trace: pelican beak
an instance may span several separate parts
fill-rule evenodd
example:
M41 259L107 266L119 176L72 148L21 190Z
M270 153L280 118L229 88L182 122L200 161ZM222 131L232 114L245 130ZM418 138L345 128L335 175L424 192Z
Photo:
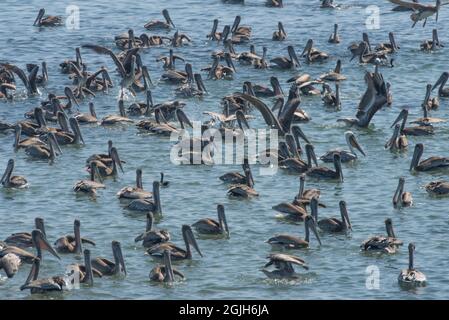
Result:
M294 46L288 46L288 51L290 58L293 62L296 65L294 66L299 66L301 65L297 56L293 47Z
M166 22L173 26L174 28L176 27L173 22L171 18L167 9L164 9L162 12L163 15L166 20Z
M346 202L342 200L343 201L340 201L339 205L341 213L344 218L346 222L347 228L350 230L352 230L352 226L350 222L349 215L347 211Z
M310 38L307 42L305 47L302 53L301 54L302 57L304 57L306 52L307 53L311 51L310 50L312 49L313 44L313 40L311 39Z
M144 79L144 83L147 84L146 88L148 89L148 83L152 85L153 85L153 83L149 74L147 66L142 66L142 72Z
M315 236L320 246L322 245L322 243L317 230L316 222L314 218L308 220L308 227L311 228L311 229Z
M292 132L295 136L300 137L307 143L310 144L310 142L308 138L305 135L302 130L299 126L296 125L292 127Z
M207 90L203 82L201 74L196 73L195 75L194 73L194 78L198 88L198 90L202 91L207 93Z
M435 84L432 88L431 90L433 91L434 89L443 83L443 81L445 81L446 80L447 82L447 76L445 76L445 73L443 73Z
M59 156L60 155L63 153L57 140L54 134L55 133L49 132L48 135L48 142L54 147L55 147L58 152Z
M235 33L238 28L239 24L240 24L241 18L238 14L235 18L233 25L231 29L231 32L234 33Z
M36 229L32 231L32 238L33 244L35 247L39 247L42 251L42 249L47 250L53 255L60 260L61 258L48 241L44 234L40 230Z
M278 26L280 32L281 30L281 32L285 37L286 33L285 30L281 21L280 23L279 21Z
M190 226L188 225L183 225L182 228L183 234L185 234L185 236L189 244L193 246L200 256L203 257L203 256L199 248L195 238L192 230Z
M397 207L397 203L398 204L403 191L404 186L405 182L405 180L402 176L399 180L398 185L393 197L393 201L394 207Z
M228 67L232 68L235 73L236 71L236 69L234 65L230 54L228 53L226 53L225 56L225 60L228 66Z
M399 121L403 120L404 118L408 116L408 110L406 109L402 109L400 113L396 119L393 123L390 128L391 128L396 125Z
M118 153L117 149L114 147L112 147L111 150L111 157L112 159L120 169L122 172L123 174L124 172L123 167L120 159Z
M122 271L123 271L126 276L127 274L126 268L123 256L120 242L114 240L113 242L112 240L112 245L113 253L116 258L117 259Z
M174 281L174 274L171 262L171 255L170 250L164 250L164 252L163 257L164 255L165 273L164 282L169 283L175 282Z
M311 158L315 164L315 166L318 166L317 158L315 153L314 148L312 144L306 144L306 152L308 151L310 154Z
M187 116L182 109L178 108L176 111L176 115L178 119L178 120L182 125L185 124L186 124L192 128L193 128L193 125L189 118Z
M74 95L72 90L68 87L65 87L64 92L65 94L68 98L69 99L74 102L77 106L79 108L80 106L77 100Z
M22 129L20 124L18 124L14 127L15 131L15 141L13 147L14 145L14 152L17 152L19 148L19 145L21 133Z
M341 158L339 154L334 154L334 165L336 170L339 174L339 181L342 182L343 182L343 175L341 163Z
M284 94L281 86L280 85L278 78L273 76L273 77L270 78L270 82L272 86L275 91L276 96L282 96Z
M418 164L421 157L423 153L423 146L421 143L417 143L419 144L416 144L413 155L409 170L411 171L411 170L415 169Z
M36 25L40 26L40 21L45 13L45 9L41 8L43 9L40 9L36 18L33 24L33 26L37 26Z
M216 70L218 66L219 62L218 58L216 59L215 59L212 65L208 75L208 79L212 79L214 76Z
M225 25L222 32L222 37L223 43L227 42L230 31L230 27L229 25Z
M352 132L349 132L348 135L348 140L351 146L355 148L364 156L366 156L365 152L363 150L357 140L355 136Z
M220 205L217 205L218 216L220 224L223 226L224 230L221 231L224 231L229 237L229 230L225 214L224 206L222 204L218 204Z
M69 121L73 131L74 131L79 138L83 145L85 142L81 133L81 131L79 125L79 124L76 118L70 118Z
M244 114L241 110L237 110L235 114L236 115L237 121L239 125L240 129L244 131L244 126L246 129L250 129L250 128L249 124Z

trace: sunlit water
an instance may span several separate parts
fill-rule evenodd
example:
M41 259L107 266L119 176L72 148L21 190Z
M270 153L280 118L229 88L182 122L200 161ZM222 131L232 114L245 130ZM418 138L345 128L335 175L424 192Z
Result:
M392 83L394 103L376 114L369 129L353 129L368 156L353 164L343 166L345 183L308 181L306 186L320 188L327 208L319 210L322 217L339 215L338 201L346 200L353 227L351 236L322 235L323 244L320 248L312 237L311 249L292 252L306 260L311 268L296 282L269 282L260 270L272 248L264 241L276 233L304 234L303 224L289 224L278 219L271 206L280 202L292 200L298 189L298 177L280 171L274 176L260 176L258 167L254 166L256 187L261 197L249 201L230 199L226 196L226 186L217 178L224 173L240 168L236 166L174 166L169 159L171 144L166 137L139 135L134 126L110 129L93 126L81 127L87 145L80 147L66 147L53 165L28 159L24 152L12 153L13 135L0 135L0 165L2 170L11 156L17 161L15 173L28 177L30 189L16 191L0 190L0 239L14 232L31 230L36 215L45 218L48 237L52 242L58 237L72 232L75 217L81 220L83 236L96 240L97 246L92 248L92 256L112 257L111 240L121 241L128 271L128 277L95 279L95 286L61 294L33 295L18 289L28 275L29 265L24 266L14 278L0 280L0 299L55 299L262 299L298 299L447 298L447 232L448 228L447 199L436 199L429 196L421 186L432 180L448 178L445 172L411 174L408 170L414 144L421 141L425 146L425 155L449 155L445 142L449 136L447 124L438 125L435 137L410 137L409 151L399 155L384 150L384 144L392 132L390 125L403 106L409 107L411 119L421 116L420 107L427 83L432 83L448 68L447 47L431 55L419 51L420 42L431 37L431 29L437 26L432 16L424 29L419 23L413 30L407 13L392 13L390 3L376 2L380 7L380 30L368 30L372 44L388 41L388 31L394 31L401 50L395 57L395 67L380 69L386 80ZM50 81L40 96L0 104L0 118L12 122L23 119L23 114L35 106L51 92L60 94L71 82L59 70L59 63L74 56L75 47L88 43L96 43L115 49L114 36L133 28L137 35L146 31L142 26L151 19L161 19L161 10L167 7L178 29L193 38L192 45L174 49L193 64L195 72L211 63L210 53L218 48L217 44L205 40L215 17L220 20L220 30L238 14L242 15L242 24L253 27L252 42L259 52L266 44L269 58L285 55L287 45L294 45L299 55L308 38L313 38L318 48L330 53L331 59L325 64L302 65L299 71L318 76L334 67L337 57L343 60L343 72L349 79L342 84L342 111L326 112L319 97L304 97L300 106L312 116L312 121L301 126L315 146L318 156L331 148L343 146L345 128L336 123L337 118L354 116L358 102L365 89L363 79L365 70L372 70L372 66L361 66L351 59L347 47L353 40L360 40L365 28L367 2L341 1L343 8L339 10L319 9L319 1L286 0L284 9L266 8L262 0L248 0L246 5L223 5L220 0L156 1L27 1L3 0L0 22L0 59L24 67L26 63L48 61ZM135 168L143 168L145 188L151 189L151 184L163 170L171 184L161 192L163 216L156 227L170 230L174 242L183 245L180 229L182 224L190 224L203 217L216 217L216 203L224 203L231 234L230 239L198 239L204 258L195 253L192 261L174 264L188 279L169 288L149 283L148 273L157 262L144 253L144 249L134 243L134 237L145 229L145 217L125 210L114 194L122 187L134 184ZM378 257L366 256L359 252L359 244L371 235L384 233L384 219L392 217L398 237L406 243L414 241L416 245L416 266L428 276L428 286L414 291L404 291L396 284L400 269L407 266L407 249L402 247L396 255ZM221 111L220 98L240 89L243 81L250 80L254 83L268 84L270 75L278 76L286 93L289 88L285 81L297 71L258 70L238 65L234 81L205 81L209 93L203 100L189 99L184 111L194 120L207 120L202 111ZM84 167L86 158L92 154L106 151L108 139L112 139L125 162L125 174L119 174L116 180L108 180L95 202L75 195L72 188L76 181L88 177ZM81 18L79 30L68 30L64 27L41 29L31 26L39 8L44 6L50 14L64 15L68 4L79 5ZM414 195L414 206L403 210L392 209L392 198L399 176L406 176L406 189ZM81 258L64 254L60 262L46 252L40 277L61 274L67 265ZM116 86L108 95L99 93L94 100L99 118L117 112L118 90ZM164 70L154 59L168 52L168 47L143 50L142 57L155 82ZM83 57L90 71L104 65L108 67L116 83L118 78L110 58L82 50ZM156 102L174 99L174 87L158 82L152 93ZM380 289L368 291L366 267L376 265L380 272ZM448 43L448 10L443 6L438 24L441 42ZM281 19L289 36L285 42L272 42L270 37ZM342 41L339 45L327 44L334 23L339 23ZM442 100L440 109L432 115L444 118L448 116L448 100ZM254 110L257 120L250 122L253 127L264 128L262 117ZM238 52L249 50L247 44L235 46ZM87 111L88 100L82 102L81 109Z

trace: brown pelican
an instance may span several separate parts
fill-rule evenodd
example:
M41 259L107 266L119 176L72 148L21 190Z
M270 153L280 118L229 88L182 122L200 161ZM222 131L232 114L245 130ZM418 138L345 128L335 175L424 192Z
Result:
M100 174L99 174L97 166L97 162L93 161L89 164L90 170L90 180L81 180L76 183L73 189L76 192L81 192L86 193L92 195L96 195L97 189L105 188L106 186L102 183L102 179ZM95 181L95 176L98 176L100 182Z
M302 52L301 56L306 58L307 63L320 62L327 61L328 57L330 56L326 53L313 48L313 39L309 39L307 42L303 52Z
M16 86L15 84L5 83L0 83L0 99L13 99L13 96L8 93L8 90L16 91Z
M142 179L142 170L137 168L136 173L136 186L134 187L128 186L123 188L118 192L117 193L117 197L119 198L132 199L139 199L152 198L152 193L144 190L143 188Z
M207 93L207 89L206 89L202 79L201 74L195 73L193 76L194 79L196 84L196 89L191 83L187 83L182 85L175 90L175 94L183 96L187 98L192 97L200 97Z
M402 135L409 136L415 136L430 135L434 134L434 130L432 125L428 124L410 127L405 127L407 121L408 115L408 110L406 109L402 109L396 120L394 122L391 127L396 126L397 123L402 120L402 124L401 124L399 133ZM405 141L401 141L403 146L406 141L405 139Z
M284 28L282 22L278 22L278 31L274 31L273 33L272 40L275 41L282 41L286 39L287 37L287 33L286 33Z
M313 166L312 161L317 165L316 157L313 148L312 144L306 144L305 149L306 150L307 162L299 158L297 151L296 143L291 135L287 134L285 137L289 148L289 156L285 159L281 160L279 163L280 167L287 169L291 172L296 173L303 173L309 170Z
M107 126L119 124L133 123L133 120L129 119L126 114L124 106L124 102L123 99L119 99L118 103L120 115L114 115L116 114L106 116L101 120L100 124L104 126Z
M245 175L246 179L245 183L239 184L235 184L230 186L227 192L229 196L248 198L259 195L255 189L253 188L254 184L254 182L252 174L250 169L249 166L244 168Z
M400 12L407 11L415 11L412 8L406 7L399 5L395 7L391 10L394 11ZM418 0L411 0L415 3L418 3Z
M338 24L334 24L334 30L333 34L331 34L328 40L329 43L340 43L340 36L338 34Z
M339 119L336 121L341 121L351 125L356 125L360 127L368 127L371 120L377 111L381 109L387 102L387 89L386 84L381 73L374 73L374 74L367 72L365 75L365 80L367 84L367 88L364 94L359 103L356 118L344 119Z
M167 70L166 72L162 74L161 79L163 81L173 84L189 84L194 81L192 66L190 63L186 63L185 66L185 71L183 71L172 69Z
M385 224L387 233L387 236L380 235L378 236L374 236L364 241L360 247L362 251L378 252L391 254L396 253L396 248L404 243L396 238L393 228L392 220L388 218L385 220Z
M34 260L28 277L25 282L20 288L20 290L24 290L29 289L32 294L40 293L44 293L54 291L60 291L67 290L69 286L68 278L61 276L55 276L47 278L38 279L40 268L40 260Z
M235 67L232 61L231 57L229 53L225 53L225 60L227 64L227 66L226 66L219 64L219 58L214 58L214 62L213 62L212 66L201 69L203 71L208 71L208 79L213 79L217 80L224 79L232 79L233 75L236 71Z
M174 55L173 51L171 48L169 51L169 56L162 56L156 59L157 62L161 61L164 62L163 69L175 70L175 62L176 60L180 60L184 62L186 60L182 57L177 55Z
M108 140L108 153L106 154L94 154L89 157L86 161L87 166L88 165L93 161L97 160L102 162L106 165L108 165L108 166L112 164L111 151L113 144L112 140Z
M48 27L59 26L63 24L63 22L62 17L58 16L45 16L44 18L45 11L44 7L40 9L36 18L33 24L34 26L43 27Z
M33 158L40 159L47 159L52 163L56 157L57 153L56 155L55 147L57 151L58 149L58 154L62 153L59 148L59 145L53 132L49 132L48 135L48 146L35 145L31 145L26 148L25 151L26 154Z
M172 27L176 27L171 19L167 9L162 10L162 14L165 19L165 21L153 20L150 21L145 24L144 27L149 30L164 29L169 29Z
M284 56L275 58L270 60L270 62L274 63L277 68L284 69L288 69L295 68L301 65L297 57L294 49L293 46L288 46L287 48L289 56L287 57Z
M135 102L130 105L129 106L127 111L130 116L143 116L141 115L149 116L153 110L154 106L151 90L147 89L146 92L146 101L144 102Z
M441 181L433 181L429 183L424 186L427 192L434 195L448 195L449 193L449 182L443 181L439 180Z
M3 255L0 259L0 270L4 270L8 278L12 278L18 271L21 264L21 259L16 255L12 253L10 253ZM1 247L0 245L0 249L1 251Z
M426 40L422 43L421 43L420 47L422 51L434 51L438 48L443 47L445 46L440 42L438 37L438 33L437 29L433 29L432 34L432 40Z
M250 40L251 32L252 32L252 28L248 26L240 26L241 18L241 16L237 15L234 20L233 27L232 25L231 30L230 29L232 35L231 39L233 43L241 43Z
M91 240L81 237L80 232L80 222L77 218L74 221L74 235L67 235L60 238L56 240L54 244L57 252L62 253L72 253L81 254L82 250L82 243L87 243L95 246L95 242Z
M302 267L307 270L310 269L304 260L296 256L285 254L276 253L274 254L267 255L267 259L269 259L269 262L265 264L264 269L260 270L269 278L272 279L297 279L298 277L293 267L294 264ZM275 270L269 271L265 269L271 265L275 265Z
M296 204L301 205L309 204L311 199L315 197L317 199L319 199L321 192L319 189L305 189L305 174L301 174L300 177L300 185L298 193L295 198L292 204ZM319 206L325 207L323 204L319 203Z
M213 24L213 26L211 32L207 35L207 39L211 40L220 41L223 39L223 33L221 32L217 32L218 25L219 21L218 19L214 19Z
M317 231L315 219L309 215L305 217L305 237L303 240L302 238L286 234L281 234L277 235L267 240L267 243L274 245L278 245L283 247L287 249L291 249L308 248L310 244L310 228L321 246L321 241Z
M140 211L151 212L155 214L161 215L162 213L160 195L160 185L159 181L153 181L153 187L152 198L140 198L132 200L126 207L127 209L136 211Z
M283 96L283 92L279 82L278 78L274 76L270 77L270 83L272 87L272 89L269 88L264 86L258 85L254 85L253 88L254 92L257 97L274 97Z
M346 142L350 150L348 151L340 149L335 149L328 152L319 158L325 162L333 162L335 154L339 154L341 158L341 162L343 163L355 160L358 158L355 150L358 150L363 156L367 156L363 150L356 139L354 133L350 131L346 131L345 136Z
M433 156L421 161L420 160L424 151L424 147L422 143L417 143L415 146L414 152L410 166L409 170L422 171L427 171L434 170L440 168L449 167L449 158L445 157Z
M172 269L171 259L171 255L170 250L164 250L163 257L164 261L164 265L158 265L154 267L151 271L149 275L151 281L169 283L173 283L175 280L175 274L182 279L185 279L185 276L181 272L176 269Z
M375 51L380 52L390 53L394 53L398 51L400 48L396 43L393 32L389 32L389 41L391 42L385 43L380 43L377 47L376 45Z
M354 50L353 57L352 55L351 62L355 57L359 56L359 63L362 64L374 64L377 66L383 64L385 65L388 61L388 58L386 52L378 52L370 51L369 48L369 44L364 41L362 41L358 47L358 48ZM390 59L390 66L393 67L393 59Z
M120 242L113 240L111 244L112 245L112 249L114 261L111 261L106 258L98 257L91 260L92 267L97 270L103 275L108 276L118 275L122 273L127 274L126 268L123 256Z
M84 265L76 264L72 264L68 267L71 267L73 271L77 272L79 275L79 279L80 283L83 283L88 285L91 286L93 285L93 278L94 276L98 277L102 277L102 273L96 269L92 267L91 260L91 255L90 250L86 249L85 248L83 252L84 258Z
M438 95L438 96L443 97L449 97L449 88L444 88L449 78L449 72L443 72L438 80L432 88L432 90L439 86Z
M433 110L438 109L438 108L440 104L438 97L434 97L432 98L430 97L432 89L432 85L431 84L427 84L426 89L426 94L424 100L422 104L422 107L427 109L428 110Z
M346 77L345 76L341 74L341 61L342 60L338 59L334 70L327 73L323 74L319 77L319 79L329 81L341 81L346 80Z
M28 183L26 179L22 176L11 176L14 169L15 163L13 159L9 159L11 160L8 160L7 166L3 175L1 179L0 178L0 183L6 188L24 188L28 187Z
M402 269L398 277L398 283L403 286L407 287L424 286L426 285L427 278L426 278L425 274L419 271L414 268L414 257L415 245L411 242L408 247L409 255L409 264L408 269Z
M387 141L385 145L385 149L389 149L389 150L394 152L397 151L401 151L405 150L408 146L408 142L407 138L405 134L401 133L401 125L396 123L392 137Z
M142 233L135 238L135 242L142 242L143 247L149 248L160 243L167 242L170 240L170 235L168 231L163 229L158 230L153 228L154 217L152 212L148 212L146 217L147 221L146 226L146 232Z
M19 233L14 233L12 234L4 240L4 243L9 246L14 246L20 248L24 248L33 247L33 245L32 236L30 232L17 232ZM41 231L44 236L46 235L45 230L44 223L44 219L36 216L35 221L35 229L37 229Z
M404 189L405 180L402 176L399 179L398 185L393 197L393 204L395 208L406 207L408 207L412 205L413 201L412 196L410 192L405 192Z
M27 91L28 96L29 95L35 95L39 94L39 91L37 87L37 80L38 66L35 66L31 72L30 73L28 77L27 77L25 73L22 69L15 65L6 63L0 63L0 67L1 67L6 70L10 71L18 76L23 83Z
M229 237L229 231L225 214L224 206L221 204L217 205L218 223L216 220L209 218L200 219L192 225L198 233L203 234L211 234L216 235L225 234Z
M143 128L154 133L162 135L169 136L174 133L179 133L185 129L186 125L193 128L193 124L184 112L184 111L180 109L176 109L175 113L177 119L180 124L180 128L168 123L160 110L156 109L156 123L148 124L149 126Z
M423 4L415 2L408 2L401 0L388 0L395 4L403 7L412 9L413 11L410 17L413 22L412 29L418 21L424 20L423 27L425 27L428 18L436 13L436 21L438 21L438 16L439 10L442 5L447 5L448 3L441 3L441 0L436 0L436 5Z
M181 35L177 30L174 34L172 39L171 41L171 45L174 47L179 47L183 45L185 41L190 42L192 41L190 37L185 34L181 33Z
M77 123L83 124L94 123L98 123L97 115L96 114L94 104L93 102L89 102L89 113L78 113L74 115L74 118L79 122Z
M75 60L66 60L59 64L61 68L61 72L64 74L71 74L74 72L73 65L75 65L79 70L83 70L87 67L83 62L80 50L81 49L77 47L75 50L76 56Z
M341 109L340 90L340 86L338 82L335 85L335 94L327 83L323 83L322 100L324 104L328 107L332 107L338 110Z
M181 248L170 242L161 243L151 247L146 251L149 255L162 258L165 250L169 250L172 259L177 260L183 260L188 259L188 260L192 259L192 255L191 246L196 250L201 257L203 256L200 250L196 241L192 230L189 225L182 225L182 234L183 238L186 248L185 250Z
M426 106L427 105L425 102L421 105L421 109L423 110L423 117L422 117L410 122L410 123L417 124L420 126L432 126L432 124L437 123L447 122L447 120L446 119L431 117L429 117L428 112L428 110ZM433 133L433 130L429 131Z
M312 198L310 202L311 214L317 222L318 227L323 231L327 232L334 233L344 232L348 230L352 230L352 227L349 218L345 201L340 201L339 204L341 219L333 218L327 218L318 220L318 201L316 198Z
M39 86L44 86L47 84L48 80L48 72L47 65L45 61L43 61L41 65L42 67L41 75L36 75L36 85ZM28 64L26 65L28 73L32 73L34 68L36 67L39 68L36 64Z
M327 167L312 167L305 173L309 176L314 178L323 179L333 179L337 180L341 182L343 181L343 175L341 165L341 158L340 154L337 153L333 155L334 170L331 169Z
M14 151L16 152L21 148L26 148L31 145L38 145L45 146L46 144L43 140L38 137L34 136L29 137L21 140L20 138L22 131L22 124L18 123L13 127L15 131Z
M110 151L111 155L112 163L112 167L109 166L100 160L94 160L90 163L95 162L99 173L101 177L106 177L111 176L115 177L118 173L118 168L116 167L119 167L123 174L124 172L120 158L119 158L117 149L113 146ZM91 170L91 168L88 169Z
M58 144L62 145L73 144L85 144L84 140L82 136L78 122L74 117L69 118L69 123L72 130L72 132L68 132L68 130L60 131L55 132L55 136L58 142ZM62 112L58 112L58 114L65 116Z

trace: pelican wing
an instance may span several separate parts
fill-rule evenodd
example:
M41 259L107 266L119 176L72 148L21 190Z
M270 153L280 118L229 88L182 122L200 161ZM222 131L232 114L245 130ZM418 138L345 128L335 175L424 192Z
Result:
M6 69L11 71L17 75L21 80L24 84L28 91L30 87L30 85L29 81L24 71L15 65L9 64L5 63L7 64L0 64L2 66Z
M270 263L279 262L290 263L298 265L303 267L306 269L308 269L306 262L302 259L296 256L285 254L281 254L277 253L275 254L271 254L266 258L270 259Z
M427 9L428 8L432 6L419 3L402 1L403 0L388 0L392 3L397 5L415 10Z
M87 48L95 51L96 53L101 54L106 54L110 56L116 65L120 74L122 77L126 76L126 72L124 67L115 54L109 49L105 47L97 45L90 44L86 44L81 46L84 48Z

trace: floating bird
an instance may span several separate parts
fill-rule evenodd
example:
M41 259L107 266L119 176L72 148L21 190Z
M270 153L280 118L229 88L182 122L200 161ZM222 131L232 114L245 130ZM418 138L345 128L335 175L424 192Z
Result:
M14 246L20 248L26 248L33 247L33 243L32 236L30 232L17 232L19 233L14 233L12 234L4 240L4 243L9 246ZM35 229L40 230L44 236L46 235L45 230L44 223L44 219L36 216L35 221Z
M75 192L79 192L86 193L92 195L96 195L97 191L97 189L103 189L107 187L102 183L102 178L98 170L97 163L98 162L93 161L89 164L90 170L90 179L88 180L81 180L76 183L73 189ZM99 178L100 182L95 181L95 176Z
M61 276L55 276L47 278L38 279L40 268L40 260L36 259L33 263L28 277L25 282L20 288L21 291L29 289L32 294L43 293L54 291L61 291L68 290L70 283L68 283L68 278Z
M408 247L409 253L409 264L408 269L402 269L398 277L398 281L400 285L413 287L420 286L425 286L427 281L425 274L419 271L414 268L414 257L415 245L411 242Z
M439 86L438 92L438 96L441 97L449 97L449 88L444 88L449 78L449 72L443 72L438 80L432 88L432 91L437 87Z
M112 245L112 249L114 261L111 261L105 258L99 257L95 258L91 260L92 267L97 270L103 275L108 276L118 275L122 273L127 276L126 268L123 256L120 242L114 240L111 244Z
M13 159L9 159L4 173L1 179L0 178L0 183L6 188L24 188L28 187L28 181L22 176L12 176L12 173L14 169L15 165L15 163Z
M422 43L421 43L420 47L422 51L434 51L438 48L444 47L444 45L440 42L438 37L438 33L437 29L433 29L432 32L432 40L426 40Z
M185 277L181 272L176 269L172 269L171 259L171 255L170 250L164 250L163 258L164 260L164 265L158 265L152 269L149 275L151 281L158 282L171 283L175 282L175 274L183 280Z
M367 156L363 150L357 140L353 132L349 131L345 131L345 139L347 144L349 148L349 151L344 150L340 149L336 149L329 151L325 154L320 157L321 160L325 162L334 162L334 154L340 154L341 162L343 163L355 160L358 158L355 150L358 150L363 156Z
M146 218L147 216L146 232L142 233L135 238L135 242L142 242L143 247L148 248L161 243L170 241L170 235L168 231L163 229L158 230L158 229L153 228L154 217L152 212L148 212Z
M151 212L155 214L161 215L162 213L160 197L160 181L153 181L153 187L152 198L137 198L131 201L126 207L127 209L137 211L142 211Z
M48 27L59 26L63 24L63 20L62 17L58 16L45 16L44 18L45 11L44 7L40 9L36 18L33 24L34 26L43 27Z
M449 182L439 180L441 181L433 181L429 183L424 186L426 191L430 194L437 195L448 195L449 193Z
M169 13L167 9L162 10L162 14L165 19L165 21L153 20L150 21L145 24L144 27L145 28L149 30L164 29L169 29L176 26L174 24L170 17Z
M261 270L268 278L275 279L297 279L298 277L294 270L293 265L298 265L302 267L307 270L310 269L304 260L296 256L285 254L276 253L274 254L267 255L267 259L270 261L264 265L264 269ZM269 271L265 269L273 264L276 269L272 271Z
M273 32L272 40L275 41L282 41L286 39L287 37L287 33L286 33L284 28L282 22L278 22L278 30Z
M343 182L343 175L341 165L341 158L340 154L337 153L333 155L334 170L331 169L327 167L317 167L319 166L309 168L309 170L305 173L310 177L311 177L319 179L328 179L337 180L341 182Z
M80 232L80 222L77 218L74 221L74 235L67 235L60 238L56 240L54 244L57 252L62 253L74 253L78 255L82 253L82 243L87 243L95 246L95 242L91 240L81 237Z
M336 44L340 43L340 36L338 34L338 24L334 24L334 30L333 34L331 34L328 40L329 43L333 43Z
M274 63L277 68L284 69L291 69L300 66L300 63L298 59L294 49L292 45L287 47L289 57L284 56L275 58L270 60L270 62Z
M119 198L130 199L141 199L152 198L152 193L144 190L143 188L142 179L142 170L137 168L136 173L136 185L137 186L133 187L128 186L123 188L118 192L117 193L117 197Z
M393 204L395 208L408 207L412 205L413 201L412 196L410 192L405 192L404 189L405 180L402 176L399 179L398 185L393 197Z
M211 234L215 235L220 234L225 234L229 237L229 231L225 214L224 206L220 204L217 206L218 222L216 220L208 218L201 219L191 225L195 228L198 233L203 234Z
M429 171L437 169L444 168L449 166L449 158L445 157L433 156L421 161L420 160L424 151L424 145L421 143L416 143L412 159L410 166L410 171L414 170L417 171Z

